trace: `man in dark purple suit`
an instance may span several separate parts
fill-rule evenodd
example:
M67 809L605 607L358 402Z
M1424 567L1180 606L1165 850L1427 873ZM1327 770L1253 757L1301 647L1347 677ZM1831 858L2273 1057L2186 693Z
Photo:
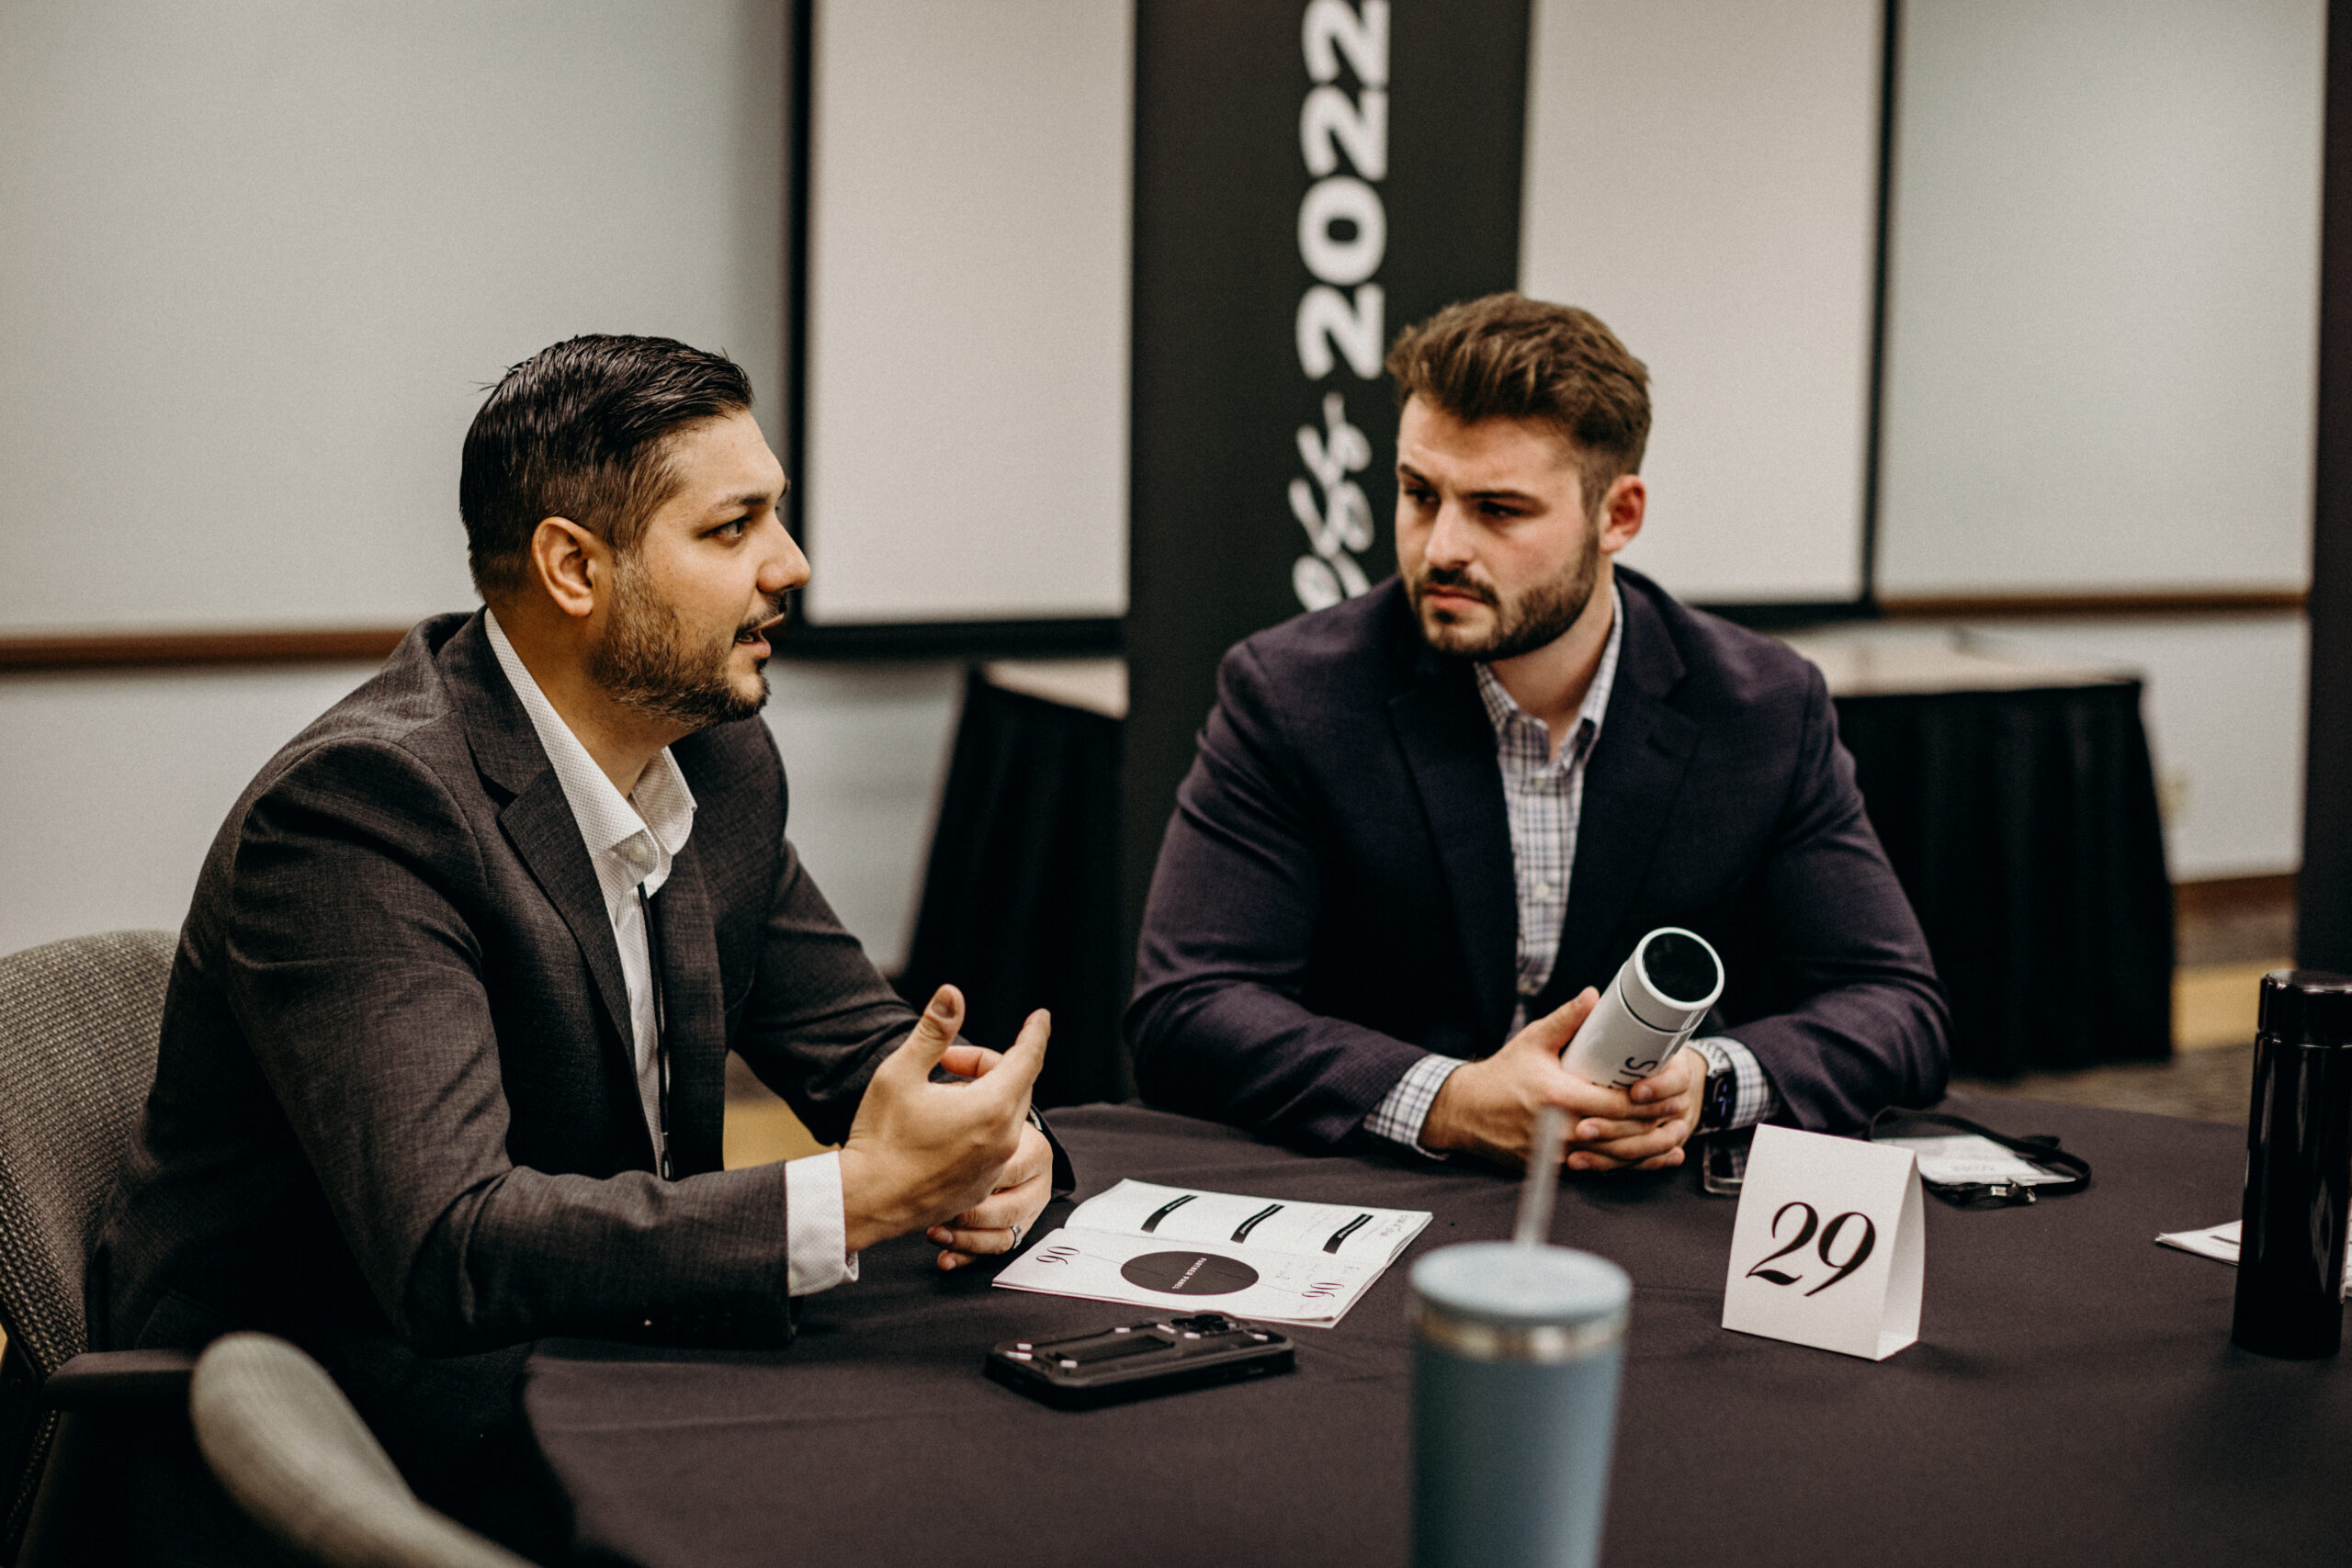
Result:
M1645 369L1598 320L1582 311L1502 294L1451 308L1401 335L1387 360L1399 392L1397 576L1359 597L1247 638L1221 664L1218 697L1165 838L1148 907L1126 1033L1146 1099L1311 1146L1377 1144L1520 1163L1544 1106L1570 1114L1569 1166L1592 1170L1678 1165L1691 1133L1776 1121L1816 1130L1854 1131L1884 1105L1930 1103L1942 1094L1949 1057L1947 1009L1917 923L1868 822L1820 672L1784 646L1687 607L1613 558L1642 529L1647 492L1637 472L1650 422ZM1696 1043L1630 1092L1585 1083L1558 1055L1640 938L1669 924L1700 932L1722 953L1727 986Z

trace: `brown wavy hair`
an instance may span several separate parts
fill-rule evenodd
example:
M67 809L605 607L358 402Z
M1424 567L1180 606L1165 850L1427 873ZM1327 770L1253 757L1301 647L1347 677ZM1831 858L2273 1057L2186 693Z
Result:
M1587 514L1595 515L1610 486L1620 475L1638 471L1651 423L1646 368L1599 319L1586 310L1505 292L1452 305L1397 334L1385 364L1396 385L1399 408L1415 396L1468 424L1494 418L1537 421L1553 426L1568 440L1577 458Z

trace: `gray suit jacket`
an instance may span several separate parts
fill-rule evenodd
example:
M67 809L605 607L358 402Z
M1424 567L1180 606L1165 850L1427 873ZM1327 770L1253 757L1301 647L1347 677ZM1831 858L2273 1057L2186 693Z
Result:
M783 1167L721 1170L722 1070L730 1046L827 1142L843 1137L871 1071L915 1020L837 920L785 839L786 782L768 728L757 719L715 727L672 749L699 803L693 832L655 906L672 1052L673 1183L657 1179L627 1043L624 973L586 848L555 773L489 647L481 615L447 615L416 626L382 671L286 746L237 801L206 860L170 980L156 1081L90 1276L94 1337L119 1346L198 1345L229 1327L266 1327L326 1350L356 1339L448 1355L556 1334L760 1344L789 1336Z

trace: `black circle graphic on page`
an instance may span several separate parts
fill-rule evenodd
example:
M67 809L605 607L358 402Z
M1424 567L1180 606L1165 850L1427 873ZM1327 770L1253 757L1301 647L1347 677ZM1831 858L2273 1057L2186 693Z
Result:
M1242 1291L1257 1283L1260 1276L1250 1265L1227 1256L1195 1251L1166 1251L1139 1255L1122 1265L1120 1272L1125 1280L1143 1289L1181 1295L1218 1295Z

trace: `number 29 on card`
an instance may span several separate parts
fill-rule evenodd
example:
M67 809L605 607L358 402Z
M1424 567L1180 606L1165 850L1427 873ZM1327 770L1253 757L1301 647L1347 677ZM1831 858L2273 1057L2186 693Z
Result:
M1917 1339L1924 1275L1924 1212L1915 1158L1909 1150L1765 1125L1757 1130L1736 1219L1722 1325L1724 1328L1882 1360Z

